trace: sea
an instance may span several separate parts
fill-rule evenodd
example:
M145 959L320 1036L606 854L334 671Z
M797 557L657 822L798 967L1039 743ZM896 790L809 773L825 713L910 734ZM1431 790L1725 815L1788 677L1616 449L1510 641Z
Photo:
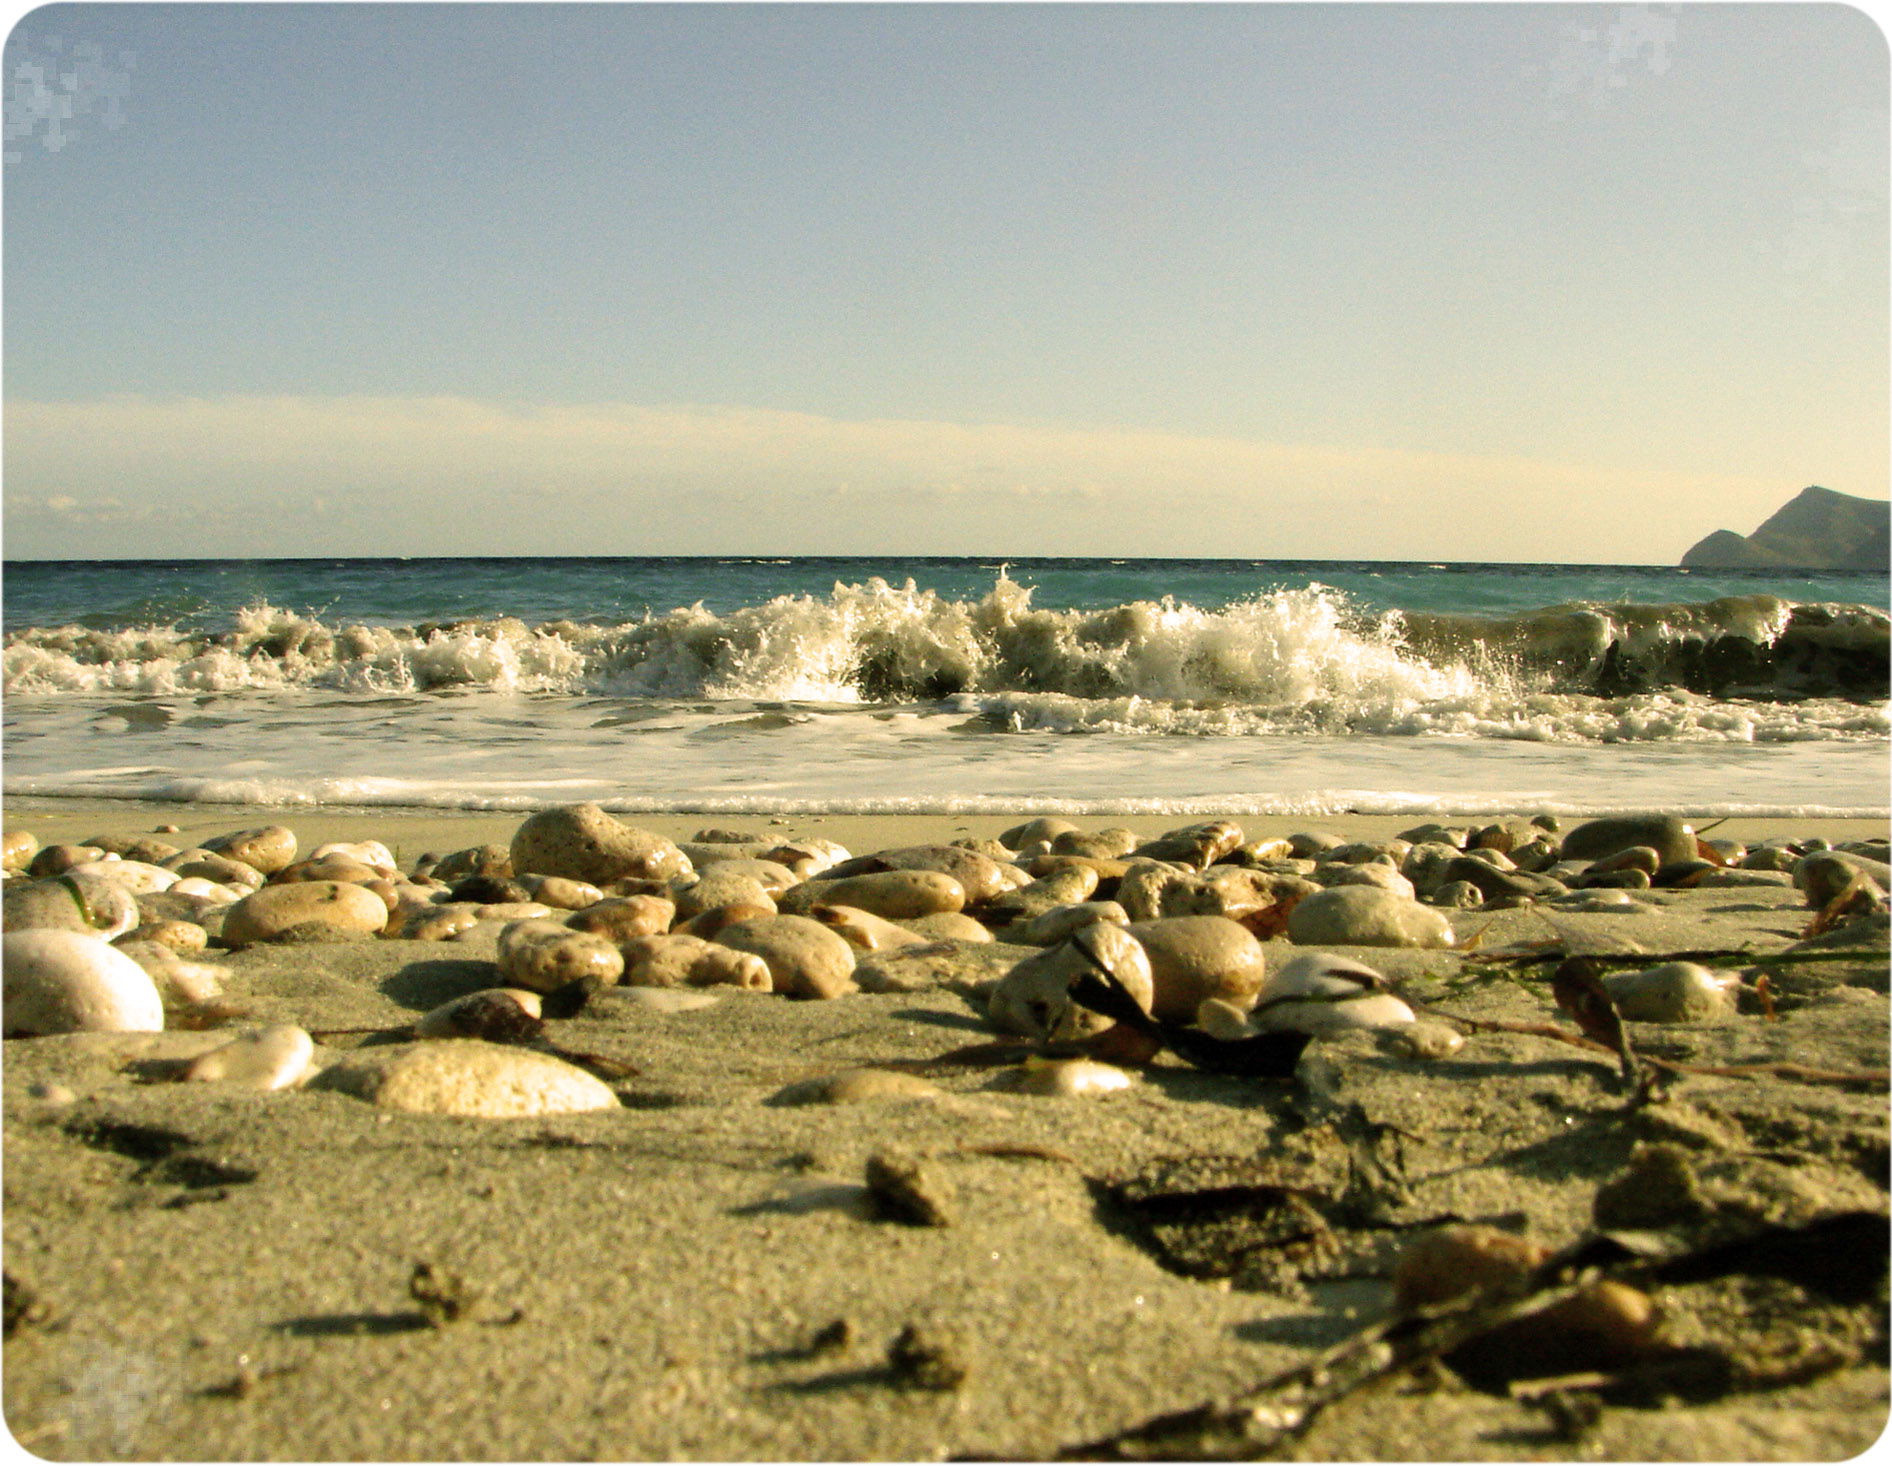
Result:
M1888 811L1888 582L1875 573L1716 571L1634 566L1132 559L522 558L8 562L4 565L4 794L304 806L525 810L584 800L621 812L1469 815L1511 812L1887 817Z

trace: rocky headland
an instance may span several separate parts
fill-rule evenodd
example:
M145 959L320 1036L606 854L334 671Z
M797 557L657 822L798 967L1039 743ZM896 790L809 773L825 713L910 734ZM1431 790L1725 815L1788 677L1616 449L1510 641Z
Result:
M1747 537L1726 529L1715 531L1687 550L1680 562L1683 568L1712 569L1739 568L1857 570L1887 572L1892 565L1888 547L1892 519L1887 501L1860 498L1815 485L1807 487Z

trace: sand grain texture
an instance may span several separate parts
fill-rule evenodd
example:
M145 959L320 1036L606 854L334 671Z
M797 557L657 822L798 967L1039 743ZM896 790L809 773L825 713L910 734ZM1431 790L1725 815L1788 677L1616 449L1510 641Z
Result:
M1051 1099L997 1088L995 1068L932 1066L941 1095L839 1104L768 1104L785 1086L866 1066L908 1066L999 1037L961 993L939 987L803 1002L728 988L706 1007L664 1013L607 990L576 1018L547 1022L548 1040L635 1069L608 1080L621 1108L502 1121L392 1112L322 1088L270 1093L172 1081L198 1036L61 1036L5 1044L5 1260L10 1282L4 1406L16 1439L53 1459L910 1459L1045 1457L1173 1410L1239 1394L1382 1316L1399 1239L1430 1219L1526 1218L1532 1239L1561 1247L1594 1230L1595 1198L1650 1144L1678 1145L1708 1205L1788 1224L1843 1210L1885 1210L1888 1121L1885 1086L1692 1074L1656 1103L1633 1105L1610 1056L1528 1033L1475 1030L1448 1060L1396 1059L1365 1033L1314 1041L1292 1082L1212 1075L1165 1055L1117 1095ZM1329 1409L1290 1450L1307 1459L1839 1459L1865 1450L1887 1423L1882 1305L1845 1308L1773 1279L1661 1290L1677 1335L1784 1361L1822 1341L1846 1357L1800 1382L1665 1410L1606 1405L1578 1442L1560 1437L1548 1412L1455 1381L1384 1387ZM401 1025L457 994L497 985L491 943L372 941L216 952L239 1027L295 1022L315 1033L326 1062L375 1039L343 1030ZM1884 945L1783 974L1781 1018L1631 1030L1644 1052L1691 1064L1883 1069L1888 1018ZM176 819L189 838L282 819L305 840L378 837L413 858L506 837L518 819L197 809L8 812L49 841ZM1657 915L1556 917L1573 946L1658 952L1785 944L1810 918L1789 889L1656 892ZM1458 952L1338 949L1377 968L1436 1013L1568 1028L1538 975L1476 977ZM1290 1174L1332 1245L1298 1252L1278 1210L1214 1217L1137 1201ZM865 1182L868 1157L897 1147L953 1198L946 1226L882 1216ZM837 837L856 853L1016 824L1017 820L792 821L776 832ZM1547 936L1543 917L1522 910L1453 916L1488 948ZM638 816L630 821L677 839L722 818ZM1363 836L1391 831L1345 819L1278 822Z

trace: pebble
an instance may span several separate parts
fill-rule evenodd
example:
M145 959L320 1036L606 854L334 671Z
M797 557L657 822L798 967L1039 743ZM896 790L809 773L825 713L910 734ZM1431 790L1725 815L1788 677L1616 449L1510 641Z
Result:
M1645 846L1656 852L1659 863L1664 865L1697 857L1696 836L1680 817L1650 815L1602 818L1580 824L1565 834L1561 843L1562 859L1596 861L1632 847Z
M267 876L283 870L295 860L297 852L297 839L292 829L279 825L271 825L222 835L203 842L203 849L240 861Z
M871 872L831 879L825 877L801 883L784 894L777 904L785 914L802 914L817 904L853 906L890 920L908 919L940 912L961 912L967 903L965 889L956 878L941 871L915 869Z
M21 830L7 830L0 837L0 869L10 872L24 872L40 849L37 837L30 832Z
M1136 848L1139 842L1135 834L1126 828L1113 826L1092 832L1072 829L1053 836L1051 847L1054 854L1073 855L1106 860L1123 858Z
M160 866L137 860L121 858L82 863L69 867L65 874L69 876L91 876L107 881L134 896L166 890L179 879L177 874Z
M594 932L620 944L630 938L669 932L677 914L676 904L667 898L649 895L604 898L572 913L566 919L566 924L574 930Z
M1409 1023L1381 1030L1379 1034L1379 1047L1395 1056L1426 1061L1436 1061L1452 1057L1464 1047L1464 1037L1459 1031L1446 1024L1431 1020L1416 1019Z
M113 940L118 943L133 941L151 941L182 954L201 952L207 947L208 934L201 925L176 918L144 922Z
M1094 963L1071 939L1028 957L1015 964L987 995L987 1019L1002 1030L1034 1038L1069 1039L1100 1032L1112 1026L1113 1020L1081 1006L1070 997L1069 986L1080 975L1096 971ZM1154 999L1152 960L1143 943L1123 927L1099 923L1084 930L1081 938L1144 1010L1150 1012Z
M1354 885L1367 885L1386 890L1410 900L1416 898L1415 884L1389 863L1377 861L1366 861L1321 868L1320 881L1327 886Z
M1012 889L1012 884L997 861L979 852L955 845L922 845L879 852L870 858L892 871L930 871L946 875L957 882L963 892L965 906L978 906Z
M1863 875L1883 893L1892 888L1892 868L1876 860L1839 851L1817 851L1803 857L1794 867L1792 877L1795 887L1806 892L1808 907L1818 909L1834 899L1856 876Z
M1383 989L1384 979L1370 967L1347 958L1323 953L1308 953L1294 957L1270 974L1259 990L1252 1021L1262 1030L1288 1029L1317 1035L1349 1028L1377 1028L1411 1024L1416 1016L1404 1001ZM1294 1001L1305 997L1335 999L1339 1001Z
M1122 926L1129 924L1128 914L1116 901L1090 901L1055 907L1024 922L1016 922L1004 929L1005 940L1031 946L1051 946L1066 940L1074 932L1103 921Z
M777 911L776 899L761 881L737 871L727 870L728 862L719 862L694 881L674 883L671 889L678 919L688 920L707 911L730 905L752 906L769 913Z
M277 940L291 928L314 923L366 935L377 935L388 922L389 910L380 897L351 882L311 881L267 886L235 903L224 917L222 937L232 948Z
M488 988L466 993L429 1010L413 1024L413 1033L419 1039L483 1039L500 1042L520 1042L537 1036L544 1026L539 993L520 988Z
M1288 919L1288 936L1296 944L1320 946L1341 945L1446 948L1453 943L1451 922L1438 910L1370 886L1339 886L1324 889L1298 901Z
M3 899L5 931L36 929L65 930L101 936L108 940L124 934L137 924L140 914L135 898L107 882L67 875L10 884Z
M1791 875L1785 871L1744 869L1736 867L1727 867L1704 873L1690 884L1697 888L1770 887L1790 887L1792 883Z
M1546 901L1544 905L1559 911L1583 913L1651 914L1656 908L1635 898L1625 889L1597 888L1578 891Z
M1264 981L1267 961L1262 944L1240 923L1221 915L1188 915L1132 923L1127 929L1147 953L1152 977L1151 1010L1156 1017L1183 1023L1192 1021L1203 1000L1221 997L1245 1009L1251 1006ZM1092 933L1115 930L1101 924Z
M515 1118L619 1108L616 1094L596 1077L560 1059L523 1047L495 1045L474 1039L371 1046L353 1051L310 1080L308 1088L339 1091L388 1110L479 1118Z
M1623 1018L1634 1021L1658 1023L1704 1022L1729 1017L1735 1013L1734 993L1740 984L1734 973L1722 974L1692 962L1671 962L1640 971L1607 975L1601 980Z
M842 938L818 922L803 916L782 913L734 923L718 931L715 941L722 945L760 956L769 969L774 990L796 998L827 999L856 991L852 975L855 963L853 948Z
M900 946L924 943L928 938L871 913L852 907L823 903L810 908L809 916L842 937L858 952L881 951Z
M1033 1058L1020 1068L1008 1071L1001 1076L1002 1087L1019 1092L1043 1096L1084 1097L1106 1094L1129 1088L1135 1082L1129 1073L1117 1067L1090 1059L1051 1059Z
M615 984L623 974L626 961L617 946L598 934L573 930L563 924L542 917L511 921L500 930L497 946L497 963L501 976L511 984L545 994L583 978L594 978L604 985Z
M629 938L618 947L624 959L623 986L640 991L721 985L730 985L763 992L773 991L774 977L765 959L757 953L737 950L688 933L679 932Z
M4 972L0 1005L7 1035L38 1035L85 1031L152 1032L164 1029L164 1008L154 980L134 961L99 937L77 932L41 929L5 933L0 968Z
M196 878L241 889L245 894L258 888L267 880L264 873L242 861L200 847L182 851L162 862L164 868L181 878Z
M530 873L560 876L600 886L625 878L665 881L694 874L688 859L674 841L622 823L594 804L585 803L542 811L524 821L511 839L510 860L515 875Z
M74 865L101 859L107 853L98 847L67 844L56 844L43 847L32 857L27 866L27 874L42 879L60 874Z
M975 919L958 912L941 912L910 919L902 924L931 940L949 940L965 942L990 943L995 940L993 932Z
M223 1082L250 1089L269 1091L295 1087L310 1075L316 1047L310 1034L296 1025L277 1025L251 1030L191 1061L182 1075L186 1082Z

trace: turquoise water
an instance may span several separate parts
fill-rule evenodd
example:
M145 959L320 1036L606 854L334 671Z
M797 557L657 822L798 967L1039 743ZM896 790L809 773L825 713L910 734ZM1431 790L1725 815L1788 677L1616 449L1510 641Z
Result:
M1343 593L1362 609L1505 614L1574 601L1680 603L1759 593L1794 601L1889 605L1886 578L1872 574L1691 571L1671 567L1453 564L1323 561L886 558L861 557L785 559L648 557L411 560L85 561L6 563L3 601L6 630L71 623L106 628L173 622L203 629L226 623L239 607L260 602L325 619L392 625L505 614L527 620L623 621L699 602L721 614L783 595L826 595L836 583L914 582L951 600L973 600L989 591L1003 564L1014 580L1034 588L1034 604L1048 609L1097 609L1167 596L1211 611L1268 590L1320 583Z

